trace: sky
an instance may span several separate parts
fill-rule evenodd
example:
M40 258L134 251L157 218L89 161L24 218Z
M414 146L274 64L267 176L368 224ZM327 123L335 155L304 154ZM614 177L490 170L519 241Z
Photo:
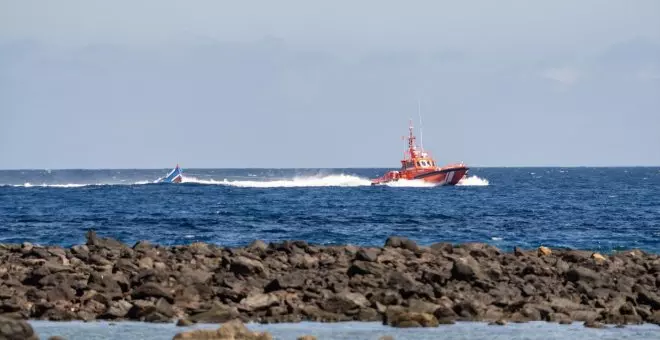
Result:
M424 147L441 163L464 162L471 166L660 166L660 0L459 1L194 1L0 0L0 169L123 168L168 168L178 163L185 168L237 168L398 167L410 118L419 136L420 105Z

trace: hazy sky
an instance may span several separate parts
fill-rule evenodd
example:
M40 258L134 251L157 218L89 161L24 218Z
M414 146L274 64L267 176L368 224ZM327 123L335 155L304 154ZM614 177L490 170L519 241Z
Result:
M409 117L418 125L417 99L421 97L425 147L442 163L462 161L474 166L613 165L660 165L660 0L504 1L208 1L54 1L0 0L0 168L167 168L178 162L185 167L398 167Z

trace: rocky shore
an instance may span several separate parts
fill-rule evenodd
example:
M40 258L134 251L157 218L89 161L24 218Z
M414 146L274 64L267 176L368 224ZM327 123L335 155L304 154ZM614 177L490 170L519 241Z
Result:
M543 321L563 323L579 321L590 327L602 327L607 324L660 323L660 256L637 250L629 250L606 256L585 251L552 249L544 248L504 252L486 244L472 243L456 245L441 242L424 248L405 238L390 237L383 247L317 246L298 241L266 244L258 240L244 248L224 248L204 243L167 247L141 242L130 246L113 239L101 238L89 230L86 245L77 245L67 249L55 246L17 245L0 245L0 317L7 319L86 320L137 320L151 322L178 322L181 326L196 322L219 323L235 320L263 322L336 321L376 321L398 327L430 327L462 321L486 321L500 326L509 322Z

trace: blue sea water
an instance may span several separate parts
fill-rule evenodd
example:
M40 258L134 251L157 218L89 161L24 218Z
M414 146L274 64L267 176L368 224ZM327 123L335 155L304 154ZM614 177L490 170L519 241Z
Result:
M454 325L445 325L435 328L400 329L383 326L378 323L365 322L325 323L304 322L296 324L272 324L268 325L252 324L246 325L253 331L269 331L276 340L292 340L304 335L312 335L321 340L376 340L385 335L389 335L398 340L434 340L438 339L451 340L561 340L569 339L594 340L652 340L660 338L660 327L650 324L631 326L624 328L590 329L577 322L570 325L561 325L542 322L533 322L522 324L509 324L505 326L489 326L485 323L458 323ZM103 339L146 340L162 340L171 339L179 332L192 329L217 329L219 325L196 325L192 327L181 328L171 324L149 324L134 322L122 322L112 325L107 322L61 322L33 321L32 326L42 339L57 335L62 336L69 340L99 340Z
M401 182L391 186L370 186L369 179L381 175L386 169L184 169L185 184L153 184L154 180L165 175L169 170L0 170L0 243L29 242L67 246L84 242L84 231L93 227L99 235L115 237L129 244L143 239L162 244L184 244L201 241L227 246L245 245L255 239L270 241L298 239L318 244L352 244L381 246L387 237L393 235L407 236L421 244L440 242L487 242L507 251L516 246L529 248L541 245L596 250L604 252L635 247L660 254L660 168L634 167L630 168L472 168L466 182L454 187L430 187L414 182Z

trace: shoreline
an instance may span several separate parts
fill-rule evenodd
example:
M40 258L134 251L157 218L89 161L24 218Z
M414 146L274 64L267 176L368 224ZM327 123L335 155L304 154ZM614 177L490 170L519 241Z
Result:
M608 325L653 323L660 325L660 255L637 250L630 250L604 255L588 251L541 248L506 252L484 243L437 243L424 248L405 238L389 237L383 247L333 246L311 245L301 240L266 244L258 240L245 247L226 248L204 243L161 247L142 240L131 247L111 238L101 238L89 230L86 244L71 247L0 244L0 317L25 320L78 321L141 321L159 323L221 323L236 319L246 322L269 323L368 321L396 327L431 327L465 321L499 324L539 321L562 323L584 322L587 327L599 328Z

